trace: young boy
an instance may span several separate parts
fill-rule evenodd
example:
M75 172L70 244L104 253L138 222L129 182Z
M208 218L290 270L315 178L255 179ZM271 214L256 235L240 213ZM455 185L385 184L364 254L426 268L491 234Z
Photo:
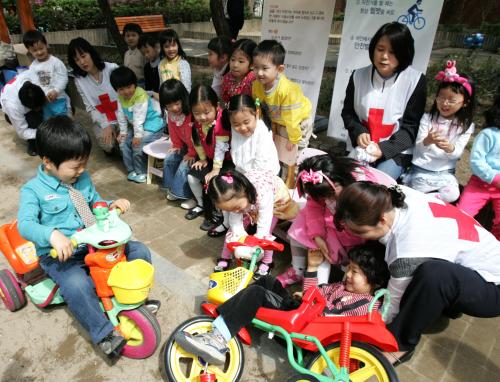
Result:
M266 276L241 291L217 308L219 315L213 322L213 330L207 333L201 333L194 336L186 332L180 332L176 334L175 339L180 346L188 352L199 356L209 363L216 364L223 364L226 358L225 354L228 349L227 344L239 331L243 327L251 323L259 308L263 307L280 310L293 310L299 306L300 302L289 295L276 278L270 276ZM317 285L317 269L325 259L319 250L309 251L307 270L304 275L303 293L313 286L318 286L320 292L326 300L324 315L344 315L355 316L367 314L369 305L373 297L374 291L386 285L389 278L389 272L384 259L384 248L381 244L374 242L352 248L349 254L350 261L346 274L346 281L330 284ZM375 310L381 305L376 301Z
M233 46L231 41L228 37L222 36L220 37L216 37L210 40L207 47L208 51L208 62L213 71L213 79L211 87L213 88L219 98L222 96L222 87L223 77L229 70L229 59L232 53Z
M137 78L132 70L124 66L121 66L113 71L110 76L110 80L111 84L118 94L118 109L117 116L120 132L118 139L123 158L123 161L128 174L127 179L138 183L146 183L147 155L142 151L145 145L161 138L164 125L164 122L161 116L161 110L158 102L149 96L145 90L137 86ZM132 129L128 129L128 122L132 123Z
M158 66L160 62L159 49L159 41L157 37L152 35L144 35L140 37L138 47L146 61L147 61L143 68L144 74L144 89L149 92L152 92L152 96L158 101L158 95L160 84L160 80Z
M124 59L124 65L132 70L135 74L137 78L137 82L142 86L144 85L144 66L146 62L142 54L138 48L139 41L140 37L143 33L142 28L138 24L134 23L129 23L124 26L123 31L123 35L125 42L129 49L125 52Z
M277 40L263 40L256 48L253 53L253 69L257 80L253 82L252 95L254 99L258 98L270 107L274 133L284 137L288 140L286 147L287 151L293 151L295 144L301 150L307 147L312 133L311 108L310 100L304 96L300 86L287 78L284 73L285 48Z
M48 46L44 35L40 32L36 30L27 31L23 36L23 43L34 58L30 66L29 71L32 75L32 82L42 88L47 98L48 103L44 108L44 115L45 119L55 115L67 115L70 110L70 102L65 90L68 80L68 76L66 67L63 62L48 52Z
M0 103L5 114L7 122L13 125L19 137L27 142L27 151L28 155L33 156L37 155L35 142L36 130L43 120L43 109L47 102L44 91L37 85L30 82L31 78L29 70L21 73L4 86L0 95Z
M36 142L42 162L35 177L26 183L21 190L18 217L18 228L21 236L35 244L41 268L58 284L70 311L90 335L92 341L108 356L117 356L125 345L126 341L103 314L93 285L83 266L83 259L87 252L86 246L80 247L74 250L70 238L77 230L91 224L87 219L91 213L90 206L102 199L93 184L89 175L85 170L91 152L91 141L87 131L66 116L55 116L43 123L36 131ZM128 260L141 259L151 262L151 256L148 248L142 243L129 241L124 249ZM107 202L110 208L119 208L125 213L130 207L129 200L119 199L111 203ZM59 257L55 260L49 254L51 247L57 251ZM83 198L87 204L77 204Z

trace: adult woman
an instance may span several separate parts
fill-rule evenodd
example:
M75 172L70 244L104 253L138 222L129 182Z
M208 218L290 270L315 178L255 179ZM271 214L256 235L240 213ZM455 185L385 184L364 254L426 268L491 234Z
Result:
M346 187L338 200L335 222L337 226L343 225L352 233L366 239L378 240L386 245L386 258L391 275L388 288L391 293L391 307L388 319L388 327L398 340L400 351L392 361L400 362L402 357L409 358L420 339L421 333L444 312L456 314L461 312L478 317L494 317L500 315L500 243L471 217L455 207L444 203L440 200L403 186L389 188L369 182L358 182Z
M414 41L407 26L396 22L383 25L376 33L369 44L369 53L372 64L368 66L354 71L347 86L342 115L345 127L348 131L353 146L365 149L370 145L369 153L375 161L375 167L396 179L401 175L405 168L409 166L411 161L411 152L418 130L420 120L423 114L426 100L426 85L424 75L411 67L414 55Z
M105 152L110 153L117 147L117 143L116 138L118 126L116 115L118 108L116 92L111 85L109 78L112 71L119 67L116 64L103 61L99 54L86 39L79 37L70 41L68 48L68 63L71 67L75 76L75 83L78 90L94 125L94 131L98 144Z

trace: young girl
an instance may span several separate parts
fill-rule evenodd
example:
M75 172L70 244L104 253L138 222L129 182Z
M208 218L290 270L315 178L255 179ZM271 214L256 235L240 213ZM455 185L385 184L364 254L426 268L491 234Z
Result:
M500 240L500 87L499 85L492 108L485 113L485 120L487 128L483 129L476 137L470 156L471 169L473 174L465 188L457 206L472 216L475 216L479 211L488 201L492 200L495 216L493 221L492 232L497 239Z
M347 259L346 255L349 248L363 242L359 239L347 232L339 232L333 224L336 208L336 200L346 186L360 180L368 180L387 185L396 184L392 178L376 169L362 166L351 158L334 157L324 154L305 159L299 167L299 174L297 180L297 188L300 195L307 194L307 200L305 208L301 210L287 233L291 239L292 266L277 278L284 287L299 282L302 278L306 262L307 250L320 250L324 257L324 261L319 268L318 273L320 284L327 283L329 278L331 264L346 264Z
M242 94L231 97L228 107L223 113L223 123L231 125L231 156L236 170L245 173L252 170L268 171L273 174L277 175L280 169L277 151L272 136L270 115L266 105L260 105L259 101L254 101L252 97L246 94ZM228 230L228 213L223 213L224 221L218 226L208 232L208 236L215 237L221 236Z
M204 206L208 200L203 201L203 186L214 176L218 174L223 169L228 169L233 167L229 151L230 145L230 131L225 129L222 119L222 110L218 106L218 98L214 91L211 87L204 85L197 85L191 92L189 98L190 106L195 123L193 124L192 135L193 143L199 159L193 164L188 176L188 181L195 200L191 200L181 204L181 207L190 209L185 216L187 220L192 220L204 213L204 207L206 207L205 219L199 229L207 231L213 227L213 223L209 220L212 214L211 205Z
M214 271L222 271L228 269L232 255L227 246L228 242L239 240L243 236L248 236L245 228L250 224L255 224L257 228L255 236L273 240L272 231L278 219L273 216L274 206L285 203L290 198L287 187L279 177L270 172L254 170L248 172L244 175L237 171L233 170L214 177L210 182L208 188L208 194L215 206L221 210L229 212L229 229L226 235L226 239L221 256L218 261ZM265 250L263 259L254 275L255 280L270 273L272 263L273 251Z
M396 22L383 25L370 41L369 50L371 65L354 71L350 78L346 91L342 116L345 128L348 130L352 146L369 150L370 161L374 160L374 167L397 179L411 163L411 152L418 130L419 123L424 111L426 99L426 84L424 75L411 67L414 55L414 41L407 26Z
M160 79L160 84L169 79L174 78L180 80L184 85L189 93L191 89L191 70L185 53L182 48L178 34L172 29L168 29L160 33L159 37L162 59L158 67Z
M335 223L339 228L344 227L352 233L369 240L377 240L386 245L385 259L388 264L391 275L388 285L391 297L388 319L388 328L394 335L398 342L400 352L391 354L393 363L409 359L423 331L446 311L450 314L464 313L476 317L495 317L500 315L500 243L471 217L457 208L438 199L404 186L387 187L370 182L356 182L346 187L338 199Z
M232 96L239 94L243 94L252 95L252 84L255 79L255 75L252 70L253 56L253 52L256 46L256 43L248 39L242 39L237 41L236 42L229 63L230 71L223 77L222 92L222 100L226 105Z
M187 178L188 173L196 157L196 152L193 145L192 138L192 128L191 115L189 107L189 95L185 87L179 80L173 79L169 79L161 85L159 94L160 106L163 111L167 111L168 127L169 135L172 143L172 147L168 151L164 161L163 176L163 181L162 185L166 190L168 200L173 201L180 199L186 200L192 197Z
M228 72L229 68L228 64L233 48L231 40L228 37L223 36L219 37L216 37L210 40L207 47L208 51L208 55L207 56L209 65L213 71L213 79L211 87L214 89L218 97L221 97L222 91L223 76Z
M260 307L289 311L297 308L301 302L291 297L275 278L268 276L259 280L241 291L217 308L219 315L213 323L212 330L206 333L201 333L194 336L186 332L179 332L175 335L175 339L180 346L188 352L199 356L209 363L220 364L225 362L228 342L238 333L240 329L250 324ZM326 285L318 285L318 280L316 276L318 266L323 260L322 255L316 251L309 258L303 288L303 294L310 288L317 287L326 301L323 315L361 316L368 313L368 307L376 290L385 286L389 277L389 273L383 255L383 246L372 243L353 248L349 253L349 265L347 269L345 281ZM377 301L373 309L378 309L380 305Z
M454 175L456 164L460 158L469 139L474 130L472 119L474 107L474 90L470 80L456 72L455 61L448 61L447 68L436 76L437 80L441 82L438 88L436 97L430 113L423 116L420 125L413 154L412 167L407 182L410 187L425 193L433 193L442 200L450 203L456 201L460 194L458 182Z
M68 48L68 64L73 70L75 77L75 84L85 106L86 112L89 113L93 123L93 131L97 139L97 143L106 153L110 153L117 147L118 123L116 113L118 109L117 100L117 94L110 81L110 73L119 66L115 64L103 61L96 49L85 39L79 37L70 41Z

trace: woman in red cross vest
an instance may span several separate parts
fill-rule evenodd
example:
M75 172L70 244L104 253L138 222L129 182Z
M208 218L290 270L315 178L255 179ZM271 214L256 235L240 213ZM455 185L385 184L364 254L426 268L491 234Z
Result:
M372 64L354 71L351 76L347 87L342 116L345 127L348 131L352 146L356 149L356 159L370 163L396 180L411 163L411 154L417 134L420 121L424 111L426 99L426 83L424 75L410 66L414 57L414 40L407 26L393 21L382 26L372 38L369 47L369 54Z
M385 260L388 264L391 276L388 287L391 294L391 303L388 318L389 328L399 342L400 353L392 353L392 363L409 359L424 330L444 313L453 318L462 313L478 317L500 317L500 242L470 216L459 209L433 197L403 186L387 187L370 182L357 182L345 188L338 200L335 223L339 229L343 228L364 239L378 240L386 246Z

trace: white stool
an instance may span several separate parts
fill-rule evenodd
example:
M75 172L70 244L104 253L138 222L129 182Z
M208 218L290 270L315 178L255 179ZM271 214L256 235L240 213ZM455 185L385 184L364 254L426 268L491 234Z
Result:
M143 152L148 155L147 172L147 179L146 184L151 184L152 176L153 174L161 178L163 177L163 166L161 169L157 167L158 165L157 160L163 161L167 154L168 149L172 146L171 142L168 137L163 137L143 147Z

